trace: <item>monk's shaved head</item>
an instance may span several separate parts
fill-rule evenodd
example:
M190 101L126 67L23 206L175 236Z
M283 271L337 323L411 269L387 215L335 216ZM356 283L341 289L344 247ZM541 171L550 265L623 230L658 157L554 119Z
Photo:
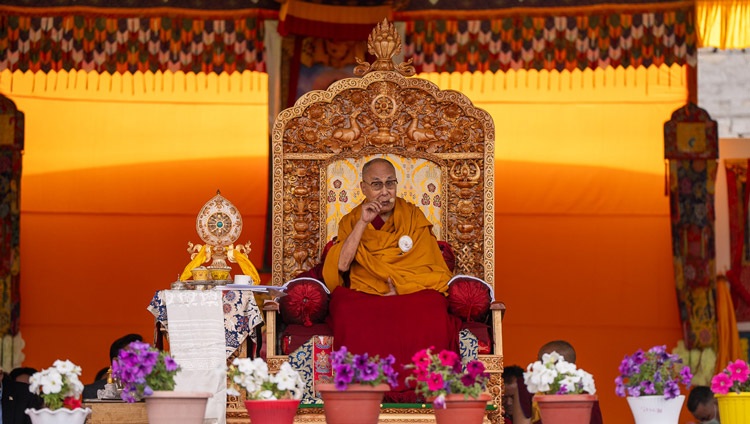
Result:
M378 157L371 160L366 163L362 168L362 179L364 180L371 166L377 164L381 164L389 166L395 175L396 170L394 165L388 160L382 157Z

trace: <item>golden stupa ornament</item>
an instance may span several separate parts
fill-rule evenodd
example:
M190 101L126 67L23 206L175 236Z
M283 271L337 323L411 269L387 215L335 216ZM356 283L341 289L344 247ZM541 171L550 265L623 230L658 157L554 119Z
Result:
M381 23L377 25L368 38L368 52L376 57L376 60L371 64L355 57L358 64L354 69L354 75L361 76L372 71L396 71L405 76L412 76L416 73L411 57L408 61L395 65L393 61L393 57L400 53L402 47L400 37L393 24L384 19Z

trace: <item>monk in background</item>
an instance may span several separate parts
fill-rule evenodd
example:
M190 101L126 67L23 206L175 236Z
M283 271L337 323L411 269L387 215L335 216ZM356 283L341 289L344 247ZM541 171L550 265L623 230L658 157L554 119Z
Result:
M364 165L360 184L365 200L340 220L338 234L338 242L330 248L324 260L323 275L325 283L331 291L328 322L334 334L334 349L346 346L352 353L386 356L392 353L395 357L400 384L385 395L385 402L419 402L412 387L406 386L404 379L409 373L401 367L410 363L413 355L421 349L432 347L438 352L444 348L458 353L458 335L461 325L460 319L448 313L447 284L452 275L442 255L430 223L418 207L398 197L395 167L387 159L375 158Z
M432 232L432 225L419 208L397 196L396 168L386 159L376 158L363 165L360 187L366 199L340 220L338 231L338 243L331 247L324 262L323 274L326 285L332 290L344 284L344 273L349 272L350 289L366 293L381 295L408 294L430 289L443 293L447 292L447 283L452 276L443 258L435 236Z

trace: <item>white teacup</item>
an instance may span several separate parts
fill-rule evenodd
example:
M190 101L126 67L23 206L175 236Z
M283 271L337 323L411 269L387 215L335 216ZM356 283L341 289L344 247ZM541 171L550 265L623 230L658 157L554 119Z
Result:
M246 275L235 275L234 278L234 284L249 285L251 285L253 281L252 280L250 276Z

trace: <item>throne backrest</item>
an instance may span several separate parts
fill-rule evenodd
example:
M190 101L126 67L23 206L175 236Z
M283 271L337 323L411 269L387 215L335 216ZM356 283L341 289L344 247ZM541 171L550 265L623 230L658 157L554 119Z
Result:
M368 50L378 58L372 65L361 61L354 74L363 75L337 81L326 90L308 91L292 107L279 112L272 130L272 162L273 174L272 285L281 285L314 266L319 260L323 247L335 235L339 219L363 199L359 186L361 167L369 159L383 155L395 164L399 181L398 195L419 206L433 223L435 236L450 243L456 257L456 273L478 277L493 285L494 274L494 123L487 112L474 106L468 97L457 91L441 90L429 80L406 77L414 72L408 64L393 65L392 58L400 48L400 40L392 25L385 22L375 29L368 42Z

